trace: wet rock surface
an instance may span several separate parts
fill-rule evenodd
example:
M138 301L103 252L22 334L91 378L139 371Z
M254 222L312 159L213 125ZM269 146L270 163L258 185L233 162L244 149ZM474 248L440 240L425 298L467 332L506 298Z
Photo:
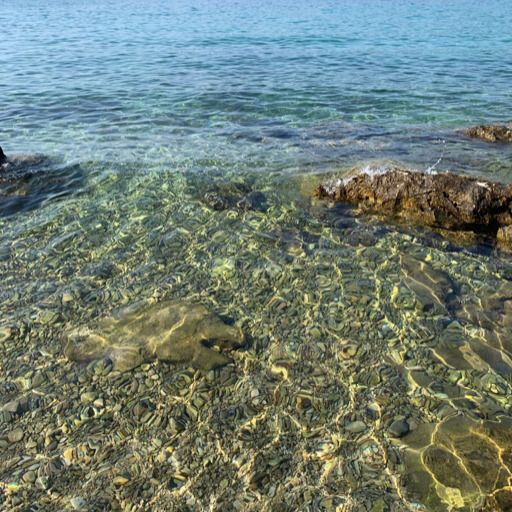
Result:
M490 142L512 142L512 124L503 125L482 125L468 128L465 132L468 136Z
M315 190L315 196L353 204L366 212L388 215L424 226L453 231L469 231L495 237L499 229L512 224L512 186L447 173L441 174L431 174L395 168L386 172L375 174L363 173L331 185L319 185Z
M112 361L114 369L121 371L127 371L153 359L186 364L201 370L209 370L232 362L229 357L207 346L206 344L216 345L223 349L232 349L244 345L244 336L238 328L227 325L218 317L212 314L203 306L180 301L152 304L137 304L123 308L112 316L103 320L96 332L86 327L80 327L69 332L65 337L63 344L64 355L72 361L91 361L97 359L107 358Z

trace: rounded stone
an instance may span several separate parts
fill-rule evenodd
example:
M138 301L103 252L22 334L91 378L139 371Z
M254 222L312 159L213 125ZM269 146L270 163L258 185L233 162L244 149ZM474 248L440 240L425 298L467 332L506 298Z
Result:
M409 424L405 421L401 420L397 420L392 422L389 428L389 433L391 437L398 438L402 437L408 433L410 429Z
M15 443L20 441L22 440L24 436L24 432L22 428L18 427L8 433L8 439L11 443Z
M23 480L28 483L34 483L36 480L37 476L35 472L36 471L30 470L23 475Z
M358 433L363 432L367 428L366 424L362 421L355 421L350 423L346 426L347 430L353 433Z
M80 510L86 508L87 504L86 500L80 496L76 496L70 500L70 503L75 510Z

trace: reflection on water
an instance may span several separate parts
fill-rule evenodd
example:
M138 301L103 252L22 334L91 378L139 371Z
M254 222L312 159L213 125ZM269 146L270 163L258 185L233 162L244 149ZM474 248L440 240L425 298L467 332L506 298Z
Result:
M511 394L512 261L509 254L476 247L458 247L434 234L413 228L386 226L373 218L361 218L345 207L310 202L311 187L307 180L270 180L265 176L222 173L222 182L214 175L129 166L113 167L84 163L88 178L84 192L0 222L0 291L2 360L0 431L1 479L6 506L42 500L47 510L57 510L78 496L91 508L153 509L326 510L464 510L506 510L509 505ZM163 361L149 362L120 374L107 358L81 364L67 361L60 350L63 333L81 325L93 329L115 309L144 299L161 302L186 299L242 326L249 346L230 353L235 364L205 373ZM212 191L222 203L207 201ZM243 202L256 194L261 201Z

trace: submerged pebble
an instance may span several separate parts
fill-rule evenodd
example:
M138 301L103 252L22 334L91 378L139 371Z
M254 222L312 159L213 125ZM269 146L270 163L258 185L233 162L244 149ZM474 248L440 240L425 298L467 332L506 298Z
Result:
M389 432L390 436L395 438L399 438L405 435L409 432L410 428L408 423L406 421L400 420L394 420L389 427Z

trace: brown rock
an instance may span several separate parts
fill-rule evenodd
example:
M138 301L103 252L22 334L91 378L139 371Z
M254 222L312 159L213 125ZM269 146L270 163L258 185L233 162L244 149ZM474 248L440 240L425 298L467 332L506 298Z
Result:
M499 228L497 232L497 239L499 243L506 245L512 245L512 225L510 225Z
M507 185L455 175L450 173L438 174L430 174L394 168L385 173L377 174L363 173L332 185L320 185L315 190L315 196L350 203L357 206L364 211L392 216L416 223L420 225L449 230L478 232L495 237L499 228L512 225L512 185Z
M464 132L468 135L473 138L479 138L486 141L491 142L512 142L512 125L483 125L469 128Z

